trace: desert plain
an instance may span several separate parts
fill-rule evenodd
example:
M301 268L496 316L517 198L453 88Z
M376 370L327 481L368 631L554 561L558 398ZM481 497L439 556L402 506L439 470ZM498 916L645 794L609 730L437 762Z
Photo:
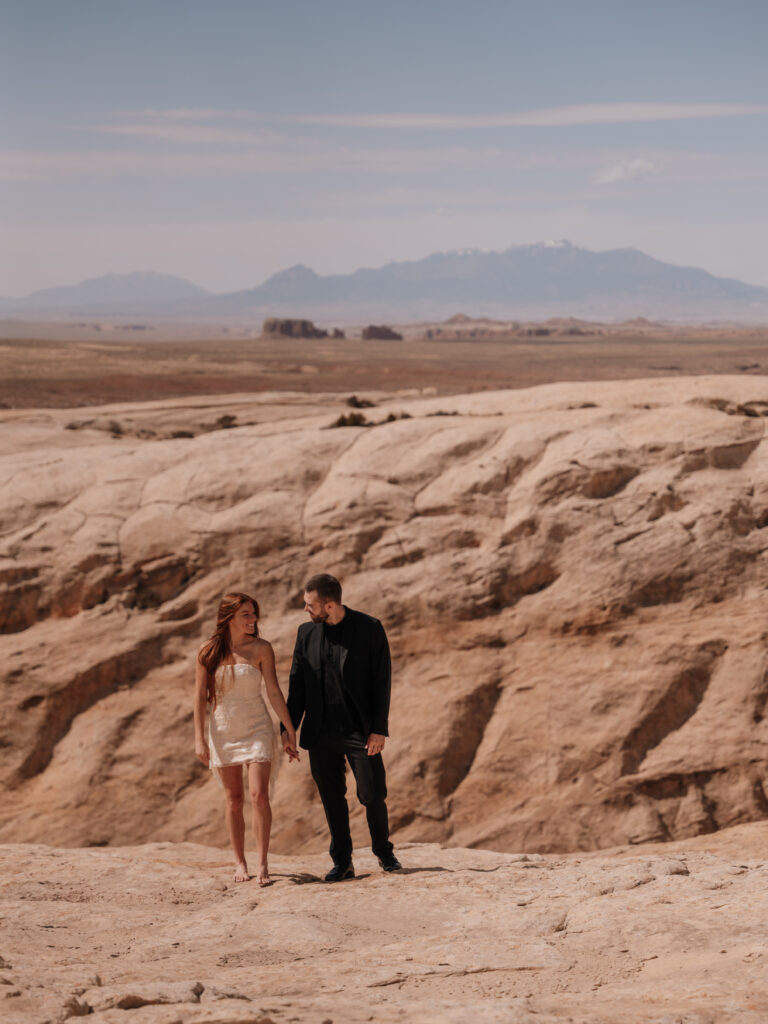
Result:
M691 374L761 374L768 369L765 328L727 325L681 327L643 320L609 325L568 318L536 323L508 323L457 316L446 322L396 325L405 342L360 341L361 326L343 326L346 338L304 339L260 336L260 322L208 328L199 325L114 322L53 323L0 320L0 407L67 407L238 392L290 391L309 393L434 387L441 393L524 387L556 381L632 379Z
M695 1024L768 1020L768 942L764 927L768 876L768 667L765 593L768 580L768 377L764 376L768 333L759 329L669 329L642 323L594 333L504 334L461 324L447 337L406 331L402 343L320 339L98 337L86 327L17 337L6 325L2 347L0 618L5 707L0 743L3 922L0 999L9 1020L60 1021L88 1013L95 1022L480 1021ZM281 766L274 795L273 886L233 885L217 785L192 757L191 690L194 650L211 626L218 596L229 586L256 592L285 685L306 575L324 569L342 578L346 602L382 618L394 652L393 704L386 756L393 835L406 871L384 876L368 850L360 808L352 810L358 879L333 888L318 883L328 862L324 821L305 762Z

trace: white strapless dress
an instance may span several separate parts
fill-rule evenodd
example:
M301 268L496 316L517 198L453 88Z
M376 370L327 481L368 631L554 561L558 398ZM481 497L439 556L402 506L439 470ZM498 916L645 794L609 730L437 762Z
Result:
M209 726L210 768L215 769L223 766L273 761L275 756L275 730L262 695L262 678L259 670L246 662L233 665L220 665L215 674L216 692L216 706L210 711Z

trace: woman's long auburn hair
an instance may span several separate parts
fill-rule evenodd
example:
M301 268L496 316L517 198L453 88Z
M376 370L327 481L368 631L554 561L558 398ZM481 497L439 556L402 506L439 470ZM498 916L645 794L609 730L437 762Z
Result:
M207 675L207 700L215 707L216 702L215 685L215 673L220 664L232 655L229 625L237 611L245 604L252 604L256 617L256 621L253 637L259 637L258 624L260 613L258 602L253 597L241 592L229 592L222 597L218 609L215 633L203 646L198 655L199 662L205 667Z

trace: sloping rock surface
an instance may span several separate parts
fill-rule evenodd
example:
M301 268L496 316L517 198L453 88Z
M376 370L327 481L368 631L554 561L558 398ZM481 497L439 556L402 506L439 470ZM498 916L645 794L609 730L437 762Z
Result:
M623 848L591 855L522 855L405 843L401 851L405 871L385 876L368 851L356 851L357 878L338 885L316 884L327 863L323 855L273 859L273 887L232 883L228 853L194 844L162 843L108 850L60 849L42 846L0 846L3 899L3 935L0 960L0 1007L5 1024L42 1024L87 1015L91 1024L271 1024L298 1022L422 1021L426 1024L567 1024L763 1024L768 1017L765 976L768 953L764 924L768 908L767 825L757 823L665 847Z
M346 603L379 616L389 631L394 657L393 706L387 756L391 817L397 841L432 841L500 850L553 852L682 838L768 817L768 664L764 592L768 581L768 447L765 442L768 378L705 378L551 385L528 390L436 398L371 396L370 427L327 429L345 407L343 396L249 395L85 409L0 412L0 607L5 706L0 743L2 840L99 845L154 840L223 841L221 791L193 757L191 716L194 649L211 628L219 595L229 587L254 592L263 607L262 634L273 642L284 684L301 611L302 583L312 571L334 571L344 582ZM281 771L275 798L275 850L324 849L326 827L305 760ZM366 841L361 810L352 813L355 841Z

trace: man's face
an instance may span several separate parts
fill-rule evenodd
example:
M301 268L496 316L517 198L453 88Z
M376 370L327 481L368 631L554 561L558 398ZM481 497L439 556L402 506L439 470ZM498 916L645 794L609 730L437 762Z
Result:
M316 591L308 591L304 593L304 609L308 614L313 622L324 622L328 620L329 613L328 610L330 603L322 601Z

